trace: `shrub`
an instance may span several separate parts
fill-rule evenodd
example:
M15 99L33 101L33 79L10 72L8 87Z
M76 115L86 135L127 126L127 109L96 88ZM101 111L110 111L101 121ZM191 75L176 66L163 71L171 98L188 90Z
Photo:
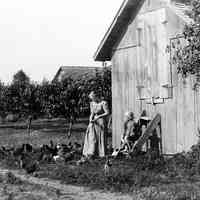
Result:
M111 68L104 68L100 71L97 71L95 75L84 79L77 80L73 80L69 78L60 82L52 82L44 81L40 84L30 82L30 78L22 71L17 72L14 76L12 83L10 85L6 85L0 82L0 116L4 116L9 113L14 114L18 114L22 117L26 117L30 115L39 116L46 115L44 116L55 117L61 116L69 120L75 119L82 114L89 114L89 102L88 95L92 90L97 91L101 95L108 101L111 109Z
M199 56L200 52L200 43L199 39L200 33L200 23L199 11L200 1L198 0L191 0L193 1L185 0L178 0L181 2L188 3L192 6L191 13L188 13L193 20L193 23L189 24L186 24L182 34L184 37L185 41L185 45L182 45L179 39L178 40L177 44L171 45L174 50L173 62L178 65L177 66L178 71L184 78L190 75L195 75L196 77L196 82L195 86L199 86L200 76L200 66L199 68L200 58Z
M9 184L22 184L22 181L16 177L13 173L9 172L8 172L5 177L6 183Z

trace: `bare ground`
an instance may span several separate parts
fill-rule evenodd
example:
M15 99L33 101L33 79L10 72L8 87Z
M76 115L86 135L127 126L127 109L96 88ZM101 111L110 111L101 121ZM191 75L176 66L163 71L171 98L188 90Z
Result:
M9 190L6 195L5 188L1 186L0 193L0 200L3 199L7 199L11 196L15 199L38 199L42 200L46 199L59 200L132 200L131 196L100 191L91 190L88 188L62 184L58 181L47 179L41 179L27 175L22 172L16 170L12 170L0 169L0 174L1 176L5 176L8 172L11 172L16 177L20 179L21 181L29 183L29 188L24 188L24 186L22 190L21 186L17 185L7 185L7 190ZM33 187L35 186L40 186L38 187ZM28 185L25 186L28 187Z

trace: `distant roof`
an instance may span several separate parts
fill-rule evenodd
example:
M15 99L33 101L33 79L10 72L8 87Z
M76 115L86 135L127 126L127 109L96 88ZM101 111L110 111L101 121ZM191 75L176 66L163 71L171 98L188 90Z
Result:
M112 50L114 46L119 39L123 34L129 24L131 20L134 20L140 9L145 1L146 0L124 0L112 23L101 42L97 49L94 56L94 60L97 61L110 61L112 57ZM173 0L172 2L167 4L170 9L185 22L189 23L193 21L185 14L185 12L189 7L184 4L178 2L188 2L188 0Z
M55 76L53 80L54 81L60 81L67 78L71 78L75 80L83 78L85 76L91 76L93 75L98 71L102 70L102 67L98 67L84 66L61 66Z

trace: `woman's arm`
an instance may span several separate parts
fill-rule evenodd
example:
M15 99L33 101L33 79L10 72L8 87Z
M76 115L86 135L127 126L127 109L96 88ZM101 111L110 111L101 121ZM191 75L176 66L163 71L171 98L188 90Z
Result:
M126 135L127 127L127 121L125 121L123 125L123 133L122 138L124 139Z
M94 118L93 105L91 101L90 106L90 113L91 113L89 118L89 122L92 122Z
M91 113L89 118L89 122L92 122L94 119L94 113Z
M103 114L99 115L96 117L95 116L95 120L96 120L100 118L106 117L110 114L107 102L105 101L103 101L102 104L104 112Z

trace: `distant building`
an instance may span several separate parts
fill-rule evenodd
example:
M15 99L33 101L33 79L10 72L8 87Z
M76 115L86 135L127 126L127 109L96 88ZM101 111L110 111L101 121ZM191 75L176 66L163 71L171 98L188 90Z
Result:
M96 67L80 66L61 66L55 76L53 80L54 81L61 81L67 78L70 78L74 80L83 79L89 77L94 76L97 72L102 70L102 67Z

